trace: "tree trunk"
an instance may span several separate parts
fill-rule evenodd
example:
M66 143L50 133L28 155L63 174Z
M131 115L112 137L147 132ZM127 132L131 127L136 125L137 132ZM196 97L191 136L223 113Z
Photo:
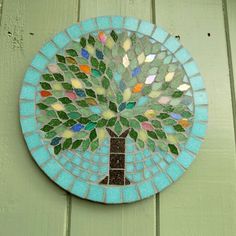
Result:
M109 170L109 175L104 178L100 183L100 184L119 185L129 185L130 181L125 177L125 139L129 132L129 129L128 129L118 136L113 131L108 128L107 129L107 130L110 136L110 149Z

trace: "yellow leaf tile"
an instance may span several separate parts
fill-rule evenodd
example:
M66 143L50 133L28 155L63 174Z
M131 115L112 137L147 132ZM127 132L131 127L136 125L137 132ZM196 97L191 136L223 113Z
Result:
M55 103L51 105L52 108L57 111L61 111L64 110L64 106L60 103Z

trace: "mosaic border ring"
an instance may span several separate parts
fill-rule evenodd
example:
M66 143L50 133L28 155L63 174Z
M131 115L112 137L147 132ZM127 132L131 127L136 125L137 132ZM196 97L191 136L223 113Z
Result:
M194 160L199 150L205 136L208 117L208 101L202 78L195 62L188 51L182 46L178 40L163 29L152 24L132 17L110 16L103 16L76 23L56 35L42 47L33 59L25 74L20 96L20 123L25 140L34 160L49 178L62 188L76 196L93 201L110 204L134 202L151 196L161 191L179 179ZM112 95L109 91L110 87L119 89ZM109 103L109 108L104 104L100 106L104 99ZM140 113L135 117L135 113L140 109ZM117 102L112 101L116 94ZM130 121L125 129L126 120ZM113 59L121 63L112 63ZM75 103L81 107L76 109ZM130 115L131 108L134 116ZM103 129L108 133L104 135ZM49 116L52 120L48 123Z

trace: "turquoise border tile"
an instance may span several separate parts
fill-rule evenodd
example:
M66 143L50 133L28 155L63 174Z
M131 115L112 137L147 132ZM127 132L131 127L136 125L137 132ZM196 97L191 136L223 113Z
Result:
M139 20L135 18L131 17L126 17L125 20L124 24L124 28L132 31L136 31L138 27Z
M139 196L137 191L134 185L133 187L132 185L130 186L125 186L122 188L123 196L123 201L126 202L131 202L139 200Z
M205 136L206 132L206 124L194 122L192 129L192 134L198 137L204 138L203 137Z
M52 159L48 161L45 166L42 167L42 168L47 175L51 178L55 177L61 170L63 170L61 166L62 165L60 165L53 159Z
M122 28L123 24L123 17L119 16L112 16L111 19L112 23L112 27L115 28Z
M82 180L77 179L74 184L72 188L71 192L77 196L84 198L85 197L87 193L89 188L89 184L86 183L81 181Z
M49 42L45 44L44 45L40 50L47 58L52 59L56 54L58 50L58 48L51 42Z
M34 85L37 85L38 84L41 77L41 74L37 71L31 67L29 67L26 72L24 77L24 81L28 83L30 83Z
M194 92L194 101L195 105L204 105L208 104L208 99L207 95L205 91L197 91L199 92Z
M191 85L193 89L193 90L197 90L204 89L204 85L203 80L201 76L193 76L195 77L191 77L190 80Z
M195 62L191 61L192 62L189 62L183 65L184 68L187 75L190 77L198 73L199 73L199 71L197 65L196 66Z
M35 98L36 88L32 86L28 85L23 85L22 89L21 90L20 97L21 99L34 100Z
M121 188L117 187L107 187L106 190L106 195L105 200L106 198L106 203L121 203L122 201Z
M36 133L33 134L25 137L25 138L27 145L30 150L36 147L43 145L43 143L42 143L40 135Z
M77 40L75 39L79 39L79 38L82 34L81 30L78 24L75 24L71 25L71 26L67 28L67 32L71 38Z
M183 64L188 61L191 57L190 53L184 48L182 48L175 53L175 57L177 58L179 62Z
M106 16L99 16L101 17L97 17L96 19L98 26L98 27L100 30L103 29L107 29L111 27L111 24L110 17Z
M35 114L35 103L33 102L21 102L20 105L20 115L23 116L30 116Z
M31 64L33 67L41 71L43 71L46 67L49 62L44 56L40 54L36 54L36 55L32 61Z
M60 48L64 48L71 40L70 39L66 34L65 32L62 32L58 33L58 34L54 36L53 40L56 45Z
M34 151L32 155L33 155L34 159L38 165L42 165L43 164L51 158L50 154L49 153L44 146L42 147L41 147Z
M200 106L196 106L195 109L194 115L194 119L200 121L207 121L208 119L208 108L204 106L205 107Z
M141 197L144 198L150 197L151 195L155 194L155 192L152 184L151 181L146 181L148 182L144 182L140 184L138 184L138 188L140 192Z
M88 33L96 30L97 28L95 21L96 20L92 18L85 21L82 21L81 24L83 28L83 33Z
M147 21L141 21L141 22L138 29L139 32L145 34L143 35L147 35L150 36L154 28L154 25Z
M166 171L169 176L175 181L184 173L184 169L182 169L176 162L171 164L167 167Z
M72 175L66 171L62 171L59 175L56 180L55 180L57 184L58 184L65 189L68 189L71 185L74 179L73 175Z
M180 42L178 40L171 36L172 37L169 37L165 43L164 44L164 45L167 49L173 53L181 46Z
M88 199L95 201L104 202L104 187L100 185L90 185L90 187L88 195Z
M162 43L165 41L168 35L168 34L165 30L160 27L157 27L155 31L153 32L152 37L153 38L159 42Z
M199 140L195 138L191 137L190 136L187 142L185 147L190 151L196 154L197 154L200 149L202 142Z
M167 177L165 173L162 173L158 175L153 178L153 181L155 185L159 192L160 191L161 191L172 183L170 179Z
M188 168L191 164L193 162L194 158L191 154L185 151L182 151L179 156L178 156L176 160L185 168Z
M36 130L37 126L37 124L35 118L22 118L21 121L21 125L23 133L31 132Z

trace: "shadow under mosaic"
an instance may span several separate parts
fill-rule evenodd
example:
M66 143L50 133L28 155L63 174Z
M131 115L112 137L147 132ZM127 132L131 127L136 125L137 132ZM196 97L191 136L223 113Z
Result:
M206 123L208 118L207 107L207 97L204 87L202 78L194 61L187 50L183 48L180 42L162 29L148 22L129 17L112 16L94 18L72 25L45 44L34 58L30 66L26 72L20 96L20 117L23 134L34 159L43 171L62 188L77 196L94 201L106 203L115 203L132 202L149 197L162 190L178 179L191 164L200 147L206 132Z

